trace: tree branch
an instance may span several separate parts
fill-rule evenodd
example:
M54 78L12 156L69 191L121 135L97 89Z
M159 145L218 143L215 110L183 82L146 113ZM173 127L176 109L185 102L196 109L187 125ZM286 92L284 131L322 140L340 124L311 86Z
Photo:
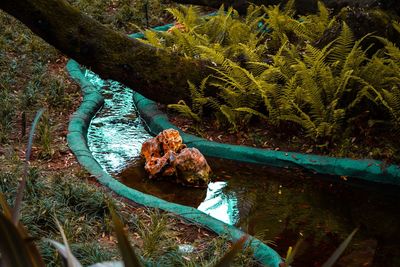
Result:
M147 45L116 32L106 27L75 9L64 0L0 0L0 8L2 9L22 22L36 34L66 55L91 69L104 78L110 78L121 82L149 98L162 103L174 103L181 99L188 99L187 80L196 82L210 72L205 62L187 59Z

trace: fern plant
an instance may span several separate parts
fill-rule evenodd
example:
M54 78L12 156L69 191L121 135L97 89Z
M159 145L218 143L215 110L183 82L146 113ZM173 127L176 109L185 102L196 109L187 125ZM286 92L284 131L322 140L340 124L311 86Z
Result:
M392 126L398 130L400 130L400 86L399 88L400 80L400 48L393 43L382 37L374 36L384 44L384 48L376 53L372 58L369 64L364 67L362 71L362 77L368 85L381 93L381 95L379 99L390 115L392 119ZM400 35L400 24L396 22L393 22L393 26L398 32Z
M189 90L190 88L191 98L192 102L190 106L182 100L175 104L169 104L167 107L176 111L182 115L199 123L201 122L201 118L203 115L203 110L206 106L214 109L218 109L220 105L217 100L212 97L205 97L205 90L209 77L205 77L202 81L199 87L197 87L192 83L188 80Z
M204 115L211 112L220 125L228 123L235 132L244 127L254 118L262 121L267 125L296 124L305 131L306 135L317 142L327 142L339 137L360 114L369 113L367 119L374 120L376 116L367 110L371 108L392 117L392 126L399 127L399 113L400 50L396 45L381 37L375 37L386 46L370 57L369 47L363 47L364 39L373 37L369 35L357 40L346 23L340 23L336 17L332 17L328 9L320 1L317 14L298 17L294 17L293 6L294 1L289 1L285 7L273 6L249 6L246 16L240 17L232 7L226 11L222 7L212 16L202 16L198 9L191 7L183 7L168 10L176 19L179 26L166 33L147 31L145 42L186 56L210 61L214 73L199 85L189 84L191 103L180 102L169 106L197 122L201 122ZM333 27L341 29L339 36L333 41L321 48L316 45L326 31ZM399 23L393 22L393 28L400 30ZM213 95L206 95L211 90Z
M218 58L214 58L211 56L221 54L225 57L234 59L239 57L255 59L256 55L262 54L264 50L258 45L262 42L264 35L259 29L263 17L262 7L249 6L247 17L241 18L233 8L229 8L226 12L222 6L213 16L202 16L198 8L181 6L178 8L168 10L174 17L180 27L174 27L168 32L157 32L150 30L145 31L145 39L142 41L151 45L169 50L172 52L177 52L188 57L201 58L215 62L218 62ZM207 53L204 48L210 48L217 53Z

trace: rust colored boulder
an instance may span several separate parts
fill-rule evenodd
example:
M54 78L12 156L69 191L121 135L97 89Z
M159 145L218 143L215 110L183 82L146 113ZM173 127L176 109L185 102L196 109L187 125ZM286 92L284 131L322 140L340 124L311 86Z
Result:
M175 178L176 181L186 185L197 186L205 186L209 181L211 170L205 158L197 148L188 148L182 143L182 139L177 130L172 129L168 129L163 131L157 136L146 141L142 146L141 155L145 160L145 169L148 174L150 179L156 178L167 177Z
M196 186L206 185L209 181L209 177L211 170L205 158L198 149L194 148L184 148L179 154L177 154L176 158L172 163L175 168L177 173L177 178L185 180L181 182L188 184Z

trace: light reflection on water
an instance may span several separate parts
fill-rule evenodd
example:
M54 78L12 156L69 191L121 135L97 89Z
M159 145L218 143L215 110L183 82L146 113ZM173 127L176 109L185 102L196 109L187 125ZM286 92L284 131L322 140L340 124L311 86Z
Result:
M206 197L204 201L199 205L198 209L213 217L218 219L226 223L231 225L235 225L239 220L239 213L237 205L237 199L234 195L230 194L229 195L223 194L222 189L227 186L227 182L220 181L218 182L210 182L208 185Z
M92 72L87 70L85 75L96 88L101 92L105 99L105 103L102 109L96 114L91 123L88 130L88 145L94 157L107 172L114 174L118 173L125 168L128 164L137 160L140 154L141 144L147 139L151 137L144 128L138 116L136 116L137 112L133 99L133 94L132 90L114 81L104 81Z
M146 140L152 137L145 129L137 114L137 110L134 104L132 90L114 81L105 81L93 72L86 70L85 75L88 79L102 94L105 99L104 106L95 116L92 120L88 130L88 145L94 157L100 164L104 170L113 175L118 174L129 165L133 165L139 161L141 145ZM198 209L220 220L232 225L238 221L237 199L232 195L226 196L221 193L221 189L226 186L226 182L209 183L206 198L200 205Z

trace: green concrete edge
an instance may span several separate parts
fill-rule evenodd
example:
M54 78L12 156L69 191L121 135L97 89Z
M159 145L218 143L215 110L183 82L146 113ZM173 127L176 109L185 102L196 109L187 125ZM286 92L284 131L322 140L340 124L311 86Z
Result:
M326 174L342 176L354 177L372 182L400 185L400 165L389 165L377 160L363 159L358 160L347 158L340 158L310 154L305 154L293 152L289 152L270 150L237 145L224 144L207 140L190 134L185 133L168 121L168 117L158 109L157 103L144 97L138 93L134 93L134 97L135 103L149 131L154 135L165 129L172 128L177 129L181 134L185 144L189 146L198 148L204 155L249 163L260 164L286 168L295 167L300 167L322 174Z
M98 110L102 107L104 100L101 95L84 76L84 71L75 60L70 60L67 64L67 69L71 77L80 84L83 94L83 99L79 108L71 117L68 129L67 140L69 146L72 151L81 165L103 185L119 195L144 206L156 208L176 214L190 221L208 229L220 235L226 235L233 241L237 241L243 236L247 234L235 227L222 222L194 208L165 201L156 197L141 192L126 186L105 172L100 165L94 158L87 144L87 132L91 120ZM251 246L254 252L254 258L266 266L277 267L282 261L277 252L256 238L249 236L247 244Z

